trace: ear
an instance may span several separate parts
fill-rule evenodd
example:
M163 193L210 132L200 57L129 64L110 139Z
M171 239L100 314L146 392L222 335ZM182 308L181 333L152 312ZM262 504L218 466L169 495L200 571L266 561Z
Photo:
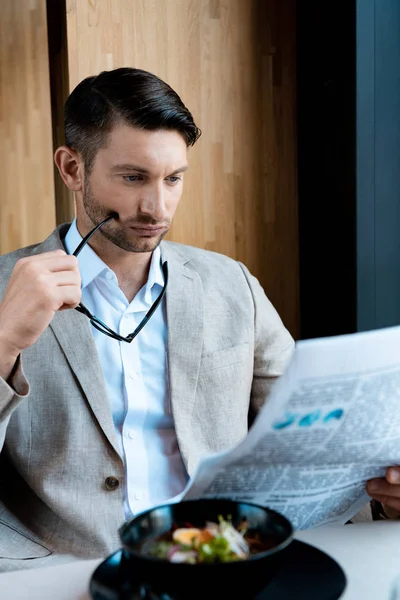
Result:
M61 146L55 151L54 160L63 181L70 190L74 192L78 192L82 190L84 181L84 166L83 161L77 152L65 146Z

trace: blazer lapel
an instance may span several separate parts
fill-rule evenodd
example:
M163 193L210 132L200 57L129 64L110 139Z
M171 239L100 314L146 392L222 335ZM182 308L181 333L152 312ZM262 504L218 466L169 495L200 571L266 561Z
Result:
M169 273L169 281L166 296L166 305L168 332L168 361L170 396L177 437L184 462L187 467L190 450L190 440L187 433L190 429L190 422L195 396L203 342L203 290L200 277L196 272L184 265L189 263L182 254L166 241L161 244L162 259L168 261ZM108 440L119 455L120 453L111 413L107 398L107 392L95 345L87 318L73 309L56 313L50 326L58 340L66 358L79 382L94 415ZM44 252L60 248L64 249L61 239L65 236L68 226L59 226L35 251Z
M94 415L108 440L116 451L120 455L106 388L104 379L95 344L90 331L89 319L74 310L67 310L56 313L50 325L74 374L78 381Z
M95 344L91 334L89 320L83 315L74 310L67 310L56 313L50 325L73 372L78 381L94 415L105 435L119 456L120 452L111 412L108 400L107 391ZM61 226L37 248L37 253L50 251L59 248L64 249L61 239L66 232L65 226Z
M168 334L168 358L170 397L178 441L184 462L187 467L190 447L187 431L190 430L190 422L196 389L201 357L203 338L203 290L200 275L185 266L186 261L165 242L161 245L162 259L168 261L169 275L168 287L166 293L166 303Z

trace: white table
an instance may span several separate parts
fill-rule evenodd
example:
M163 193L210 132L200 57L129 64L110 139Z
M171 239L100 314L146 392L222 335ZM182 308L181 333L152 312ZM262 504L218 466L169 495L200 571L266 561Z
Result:
M340 600L389 600L391 584L400 573L400 522L380 521L367 523L356 523L345 526L325 526L297 533L296 538L313 545L330 554L344 568L348 581L347 589ZM16 571L0 574L0 600L91 600L88 591L89 580L94 570L101 560L86 560L49 567Z

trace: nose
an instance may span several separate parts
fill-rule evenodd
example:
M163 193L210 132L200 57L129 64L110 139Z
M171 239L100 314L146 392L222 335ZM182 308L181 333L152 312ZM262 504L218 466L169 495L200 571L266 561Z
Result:
M165 195L165 191L162 184L155 183L152 185L146 186L146 189L142 189L142 193L139 208L141 213L146 214L150 216L157 221L161 221L165 219L166 215Z

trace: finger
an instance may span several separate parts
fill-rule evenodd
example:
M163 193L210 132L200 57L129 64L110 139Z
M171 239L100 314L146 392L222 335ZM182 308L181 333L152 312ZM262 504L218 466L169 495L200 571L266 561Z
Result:
M386 511L386 507L388 507L393 510L400 514L400 498L394 498L390 496L384 495L374 495L374 499L381 503L382 504L385 511L391 518L393 518L399 515L393 515L393 513L389 513L389 511Z
M79 270L79 265L78 260L76 257L69 255L60 256L54 257L50 257L45 261L40 264L52 272L70 270Z
M19 267L27 271L32 271L36 273L43 272L44 269L50 272L64 271L69 270L79 270L79 265L78 260L76 257L65 254L59 254L57 255L49 255L45 256L43 255L38 259L33 261L22 259L19 263Z
M81 278L80 274L78 270L74 270L70 271L59 271L51 273L48 277L50 284L56 286L77 286L79 289L81 285Z
M58 310L58 312L61 312L65 310L69 310L73 309L78 305L71 305L63 304Z
M400 500L400 485L396 485L389 483L385 478L373 479L367 482L367 493L376 499L376 495L382 495L399 498Z
M58 307L57 309L58 311L61 307L68 308L75 308L79 303L81 299L81 290L75 286L60 286L56 291L56 295Z
M25 263L35 262L37 261L46 260L49 258L53 258L59 256L68 256L66 252L67 251L65 251L61 249L51 251L37 254L34 254L23 258L18 261L18 262Z
M41 257L45 258L55 256L68 256L67 252L63 249L59 248L59 249L54 250L30 256L33 258L35 257L37 258Z
M392 484L400 484L400 467L391 467L387 469L386 476L387 481Z

